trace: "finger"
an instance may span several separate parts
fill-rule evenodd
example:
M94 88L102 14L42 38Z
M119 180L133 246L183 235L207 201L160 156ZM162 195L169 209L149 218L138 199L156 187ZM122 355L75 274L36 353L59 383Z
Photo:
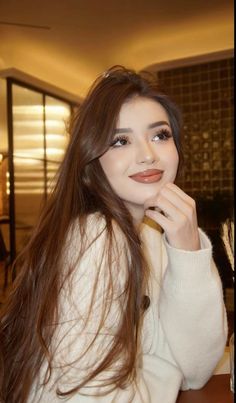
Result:
M156 211L148 209L148 210L145 211L145 215L150 218L162 227L162 229L166 232L168 232L170 226L171 220L170 222L169 218L168 218L158 211Z
M166 188L172 190L174 192L185 201L192 206L195 206L195 200L187 194L175 184L171 183L169 183L162 189Z
M162 194L163 195L159 195L155 202L155 206L152 210L153 214L154 212L153 217L155 217L155 213L160 213L173 222L179 222L186 217L185 216L185 215L178 206L176 206Z
M154 197L147 200L144 205L144 208L148 208L151 206L155 206L159 195L163 194L168 190L172 192L168 194L178 195L181 199L192 207L194 208L196 207L195 202L195 200L193 199L177 186L176 185L172 183L168 183L160 189L159 194Z
M180 197L179 193L174 190L169 188L170 187L166 187L164 188L163 188L158 198L159 200L159 205L163 197L165 198L165 201L169 201L172 205L176 207L176 209L183 213L185 215L190 219L192 219L195 215L195 208L194 203L190 204L187 198L187 201L186 198L182 198L182 193ZM182 192L181 189L180 192Z
M164 214L173 217L180 212L190 215L191 211L187 211L191 209L190 208L190 207L177 193L172 190L168 188L163 188L160 192L155 198L149 199L146 201L144 206L146 210L147 209L152 208L152 210L156 210L160 212L163 211Z

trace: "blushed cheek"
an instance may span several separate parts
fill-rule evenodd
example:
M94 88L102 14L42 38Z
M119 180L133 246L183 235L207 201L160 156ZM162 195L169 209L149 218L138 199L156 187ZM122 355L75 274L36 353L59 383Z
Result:
M179 163L179 156L176 150L175 161L175 170L177 174Z
M177 151L175 147L170 153L168 157L168 160L166 160L167 169L171 175L171 177L170 179L174 182L175 179L177 174L179 163L179 156Z
M108 154L104 154L99 160L102 168L103 168L103 170L107 177L108 175L109 177L109 174L112 170L113 167L112 160Z
M174 161L175 164L178 164L179 158L178 152L174 143L174 141L171 145L170 143L170 147L166 155L169 160L170 161Z

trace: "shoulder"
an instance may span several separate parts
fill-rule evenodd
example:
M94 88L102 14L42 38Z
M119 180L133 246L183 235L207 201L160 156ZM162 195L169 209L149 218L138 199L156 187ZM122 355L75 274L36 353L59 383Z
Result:
M108 225L105 217L100 213L94 213L89 215L81 222L78 218L71 224L65 244L65 256L70 257L83 256L83 258L89 256L97 260L102 255L109 250L109 254L115 253L115 251L119 254L120 250L124 249L126 244L124 235L118 224L113 220L110 227Z
M92 298L96 288L96 295L106 295L106 291L112 283L118 295L126 280L127 255L125 249L125 243L124 236L117 223L112 222L112 231L113 235L110 241L106 219L99 213L88 215L83 225L85 229L81 232L80 224L79 220L75 220L72 225L66 241L66 247L63 260L65 273L70 273L67 284L64 288L63 292L67 299L75 304L79 295L85 302Z
M89 214L86 218L84 222L84 230L82 233L80 228L79 220L76 220L73 224L71 228L72 232L71 231L72 236L78 236L78 231L81 238L81 235L85 237L86 241L90 244L91 241L98 241L98 242L107 238L109 233L111 233L116 243L117 242L125 242L125 236L123 232L120 228L118 224L112 219L111 224L112 225L108 226L105 216L98 212L95 213Z

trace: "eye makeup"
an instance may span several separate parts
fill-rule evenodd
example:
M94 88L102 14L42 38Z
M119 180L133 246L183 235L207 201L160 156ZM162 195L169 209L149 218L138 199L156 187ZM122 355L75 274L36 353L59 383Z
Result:
M122 135L117 135L112 141L110 145L110 147L120 147L128 144L129 140L128 136ZM121 144L118 144L119 143Z
M160 141L165 141L172 137L172 135L171 131L165 128L163 128L159 130L154 134L153 138L158 137Z

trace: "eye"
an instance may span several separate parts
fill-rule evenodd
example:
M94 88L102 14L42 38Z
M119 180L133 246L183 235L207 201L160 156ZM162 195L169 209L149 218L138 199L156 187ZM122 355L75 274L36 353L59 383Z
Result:
M173 136L172 135L170 131L166 129L163 129L161 130L157 133L154 135L153 140L156 141L165 141L169 139L169 138Z
M125 136L119 136L114 139L110 145L110 147L120 147L124 146L128 144L128 138Z

